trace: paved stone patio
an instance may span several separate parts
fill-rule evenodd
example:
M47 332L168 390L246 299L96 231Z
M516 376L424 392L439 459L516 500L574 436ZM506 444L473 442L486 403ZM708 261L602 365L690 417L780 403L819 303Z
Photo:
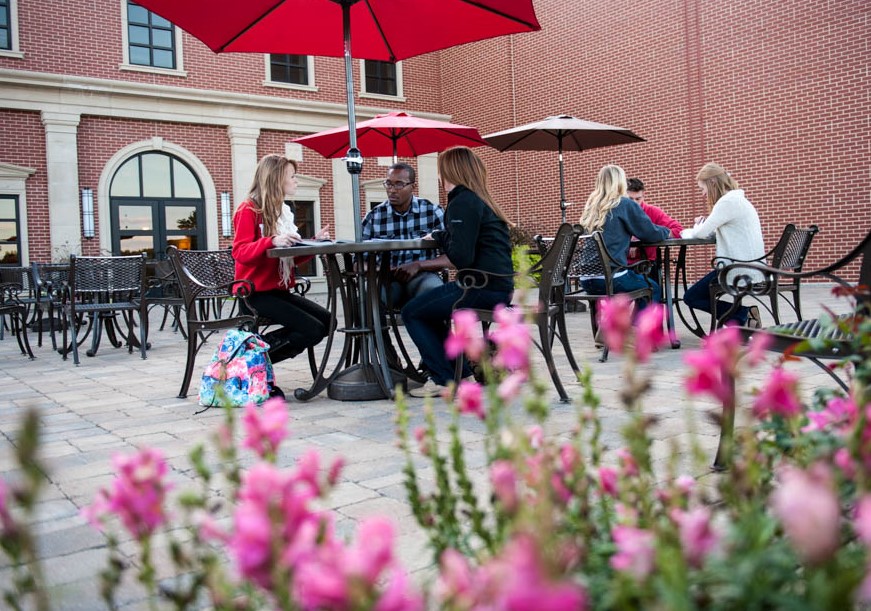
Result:
M176 399L184 366L186 342L171 330L158 331L159 312L152 312L149 358L104 344L95 358L84 357L78 368L51 351L49 342L37 349L35 332L31 335L36 360L21 356L15 340L7 334L0 344L0 476L11 480L19 476L14 460L14 438L24 409L38 408L43 426L41 456L50 471L34 524L55 609L102 609L96 575L106 564L104 537L89 526L79 513L112 478L111 456L145 446L159 447L169 460L175 493L195 486L187 454L195 444L206 442L224 415L216 408L195 416L198 376L218 341L211 338L198 357L192 397ZM398 552L405 566L424 584L431 574L431 555L406 503L401 471L405 460L395 445L393 401L384 400L357 403L332 401L325 394L306 403L289 401L291 437L279 455L279 466L289 466L310 447L318 448L325 465L337 454L348 459L342 480L326 504L336 512L338 532L351 534L360 519L381 513L395 520L399 535ZM653 384L643 411L660 417L652 431L654 456L660 469L678 447L682 469L698 477L707 477L720 432L705 416L714 404L688 400L683 392L681 356L700 342L681 328L682 350L663 349L638 373L652 376ZM591 366L595 386L604 401L600 411L604 440L611 452L620 447L619 429L627 417L617 398L624 379L624 359L616 354L602 364L592 343L588 313L568 314L573 349L579 362ZM462 418L462 437L478 486L485 491L485 467L482 446L484 426L472 417ZM276 381L286 390L310 384L310 373L304 357L276 365ZM561 404L547 377L552 410L547 433L556 436L571 429L575 421L575 406ZM808 362L788 363L787 368L801 372L802 390L808 395L818 386L832 387L831 379ZM843 311L824 285L811 286L803 296L807 318L817 314L821 302ZM126 609L148 608L141 589L129 579L119 595ZM568 393L574 398L581 393L560 350L556 349L556 361ZM687 449L692 434L708 456L703 464L694 464ZM762 365L748 375L746 388L761 383L771 369ZM7 558L0 558L0 588L7 588L11 577ZM422 421L423 399L411 399L413 425ZM432 482L432 472L421 459L420 476L425 485ZM441 423L446 422L447 408L439 400L435 406ZM123 540L121 548L135 562L134 545ZM738 419L747 422L747 392ZM157 560L164 577L170 564ZM545 372L542 359L536 355L539 372Z

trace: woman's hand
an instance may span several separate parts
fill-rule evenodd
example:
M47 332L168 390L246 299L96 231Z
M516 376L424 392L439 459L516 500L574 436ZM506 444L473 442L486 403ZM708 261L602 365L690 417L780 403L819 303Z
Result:
M274 247L280 248L293 246L293 245L301 240L301 237L296 233L285 233L283 234L277 235L272 238L272 242Z
M706 216L699 216L695 218L694 222L694 226L698 226L702 224L706 220Z
M330 240L329 225L325 225L321 230L316 233L313 239L318 240Z

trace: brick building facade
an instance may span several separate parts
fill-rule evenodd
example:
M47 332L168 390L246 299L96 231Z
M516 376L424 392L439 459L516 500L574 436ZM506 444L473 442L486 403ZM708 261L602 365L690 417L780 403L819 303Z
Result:
M400 64L397 96L366 92L359 61L354 62L358 120L393 109L479 127L482 135L560 113L634 129L647 142L565 155L570 220L577 220L599 166L616 162L647 183L649 199L686 223L705 210L693 177L702 163L714 159L730 169L759 210L769 247L787 222L819 224L822 230L811 251L810 266L833 260L871 228L869 114L869 3L862 0L742 0L590 1L535 0L542 31L490 40L406 60ZM315 228L329 223L338 237L353 236L350 181L342 163L287 143L294 137L346 123L343 62L336 58L310 58L307 84L289 85L272 81L268 56L253 54L216 55L184 32L175 35L175 68L143 66L131 54L137 37L127 0L74 0L49 5L41 0L7 0L8 24L0 34L0 144L0 226L14 228L4 213L13 209L19 229L0 236L1 256L14 252L22 263L63 258L68 252L117 252L124 202L148 206L165 196L113 197L113 181L132 158L156 153L177 161L197 179L200 196L167 203L183 207L197 200L198 248L217 248L229 245L221 213L222 193L236 204L244 195L260 155L283 151L301 161L300 199L308 203ZM557 153L503 153L479 148L489 168L494 193L515 221L531 233L552 233L559 223ZM361 179L364 202L381 201L385 160L368 159ZM440 201L433 155L417 159L421 195ZM90 190L94 203L94 238L83 236L82 190ZM152 238L136 234L133 245ZM698 253L700 267L711 253ZM424 35L409 24L409 35Z

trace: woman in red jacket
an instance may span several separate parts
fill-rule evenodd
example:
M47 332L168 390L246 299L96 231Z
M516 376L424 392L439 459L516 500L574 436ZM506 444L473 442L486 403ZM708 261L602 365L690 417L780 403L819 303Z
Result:
M297 165L295 161L274 154L264 156L259 163L247 198L237 207L233 219L235 233L233 247L236 279L245 279L254 283L254 292L247 300L258 315L269 319L282 327L266 334L264 338L270 345L269 355L273 364L293 357L320 342L330 331L331 317L329 311L312 301L292 292L295 282L292 259L269 258L266 253L270 248L291 246L301 239L294 222L293 213L283 202L295 194ZM328 231L324 227L314 239L328 239ZM273 395L284 396L279 387L273 387ZM303 262L309 258L299 258L298 263Z

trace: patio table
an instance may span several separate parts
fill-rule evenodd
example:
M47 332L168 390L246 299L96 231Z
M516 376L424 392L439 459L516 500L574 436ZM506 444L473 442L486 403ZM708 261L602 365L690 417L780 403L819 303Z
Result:
M346 326L338 330L346 334L342 355L334 369L327 376L326 369L332 345L332 335L328 340L320 368L310 389L297 388L294 393L295 399L304 401L312 398L327 389L329 398L346 401L360 401L393 398L397 374L390 369L386 355L386 349L381 327L381 288L390 279L389 268L377 265L378 254L391 251L433 249L437 247L437 241L417 239L413 240L372 240L357 242L325 242L270 249L267 255L271 257L321 256L328 267L327 277L332 299L342 299ZM343 257L351 263L342 274L338 258ZM335 327L337 311L335 302L331 310Z
M670 238L656 242L636 242L632 246L657 247L657 265L661 271L660 286L666 307L667 328L672 349L680 348L681 344L675 329L675 312L691 332L700 337L704 336L704 331L693 310L688 313L695 324L690 324L680 305L682 301L680 290L686 291L687 287L686 261L687 247L693 247L714 245L716 241L714 237L708 238ZM672 284L672 263L671 250L674 246L679 248L678 256L675 261L674 272L674 281Z

